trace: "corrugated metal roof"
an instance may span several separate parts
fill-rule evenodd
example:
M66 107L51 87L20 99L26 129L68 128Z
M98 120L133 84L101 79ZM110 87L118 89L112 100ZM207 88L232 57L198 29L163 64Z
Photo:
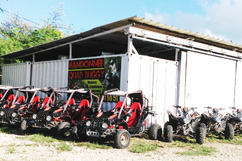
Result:
M213 43L213 45L228 48L235 48L240 49L240 53L242 50L242 45L233 43L231 42L226 41L213 37L199 33L194 32L178 28L164 24L158 23L151 20L143 19L145 18L136 17L132 17L128 20L132 20L137 23L141 23L145 25L148 25L152 27L160 28L162 33L162 30L167 30L174 33L175 35L180 37L184 37L184 34L188 36L191 36L195 38L195 42L197 38L198 39L203 39L204 41L202 42L207 43Z
M83 38L108 30L114 29L125 25L132 24L139 28L165 34L182 38L190 38L190 37L194 38L194 41L200 42L211 45L231 50L235 50L235 48L237 52L242 52L242 45L241 45L226 41L206 35L199 33L194 32L178 28L164 24L159 23L154 21L143 18L137 17L138 16L134 16L129 18L118 21L112 23L97 27L91 30L64 38L44 44L33 47L23 50L1 56L1 57L10 58L14 58L20 56L26 55L31 53L36 52L50 48L54 46L57 46L61 44L67 44L77 40L81 38Z

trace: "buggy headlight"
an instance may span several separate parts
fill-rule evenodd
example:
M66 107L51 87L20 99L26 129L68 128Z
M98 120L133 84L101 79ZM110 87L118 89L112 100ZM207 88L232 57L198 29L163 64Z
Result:
M33 114L32 118L35 119L37 119L37 114Z
M108 129L108 124L106 123L102 123L102 128L106 129L107 127Z
M12 117L16 117L17 115L18 114L14 112L13 114L12 112Z
M90 126L91 125L91 121L87 121L86 124L86 126Z
M51 119L51 116L48 115L46 118L47 121L51 121L52 117Z
M4 115L4 111L1 111L0 115L3 116Z

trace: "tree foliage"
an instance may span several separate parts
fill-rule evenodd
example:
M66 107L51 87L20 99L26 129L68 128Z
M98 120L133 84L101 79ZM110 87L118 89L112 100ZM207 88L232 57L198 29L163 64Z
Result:
M41 44L42 44L59 39L64 37L64 33L60 30L72 31L72 26L68 26L58 23L58 21L60 21L64 15L63 10L63 5L60 5L50 13L50 17L46 18L46 20L42 20L43 24L39 25L40 24L35 24L22 18L21 17L18 13L14 14L13 14L2 22L0 22L0 54L2 55L21 50Z

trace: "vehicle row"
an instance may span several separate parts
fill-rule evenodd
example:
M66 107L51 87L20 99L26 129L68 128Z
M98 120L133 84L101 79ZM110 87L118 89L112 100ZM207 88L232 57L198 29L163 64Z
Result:
M207 112L199 113L195 110L198 108L191 107L189 110L187 107L182 108L179 106L174 106L178 111L179 116L172 114L172 111L168 111L169 121L165 123L164 130L164 135L165 141L170 142L173 140L173 136L178 135L189 136L193 138L196 138L196 142L203 145L206 135L212 134L217 135L223 135L227 139L233 139L236 132L237 134L242 132L242 109L236 109L235 107L231 107L231 112L227 112L224 116L221 112L224 108L203 107L207 109Z
M147 120L148 115L154 115L149 106L148 99L144 96L142 91L138 90L133 92L126 92L116 89L105 91L100 100L98 96L94 95L89 89L69 89L67 90L51 88L35 88L30 86L22 87L0 86L1 94L0 123L5 124L13 124L20 127L20 132L23 134L28 131L38 128L43 129L57 129L57 136L64 137L72 136L70 137L76 140L84 140L88 138L110 139L114 141L115 148L125 148L129 145L131 136L136 136L144 133L148 133L151 139L161 139L162 133L162 129L160 125L154 124L148 129ZM108 111L103 110L104 100L107 96L116 97L123 101L118 101L112 109ZM63 95L67 97L63 100Z
M153 140L161 140L163 135L166 142L171 142L174 136L182 135L195 138L197 143L203 144L207 134L223 135L228 139L233 139L235 133L240 133L242 130L242 109L231 108L232 112L222 116L219 108L206 107L207 112L200 113L196 111L197 108L192 107L190 108L178 106L174 106L175 112L167 111L169 119L163 126L163 131L161 125L147 121L149 117L156 117L156 114L152 106L149 106L149 101L145 96L141 90L130 92L122 91L115 89L105 91L100 98L96 95L92 93L90 89L84 88L77 89L57 88L45 87L47 88L35 88L31 86L14 87L10 86L0 86L0 124L13 124L18 126L21 134L38 129L46 129L56 131L58 137L70 137L74 140L79 141L90 140L94 139L100 141L105 140L109 140L113 141L115 147L123 149L129 146L131 137L143 134L148 134L149 138ZM107 105L104 99L112 97L116 98L117 102L111 104L111 110L107 110L103 107Z

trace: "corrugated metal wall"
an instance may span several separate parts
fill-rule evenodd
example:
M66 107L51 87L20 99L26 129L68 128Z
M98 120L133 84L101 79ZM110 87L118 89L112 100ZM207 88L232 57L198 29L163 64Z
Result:
M4 64L2 70L2 84L4 85L21 86L25 86L30 85L30 76L31 66L30 62L25 63L9 64Z
M22 86L26 86L31 85L37 88L48 87L58 88L61 87L67 87L68 83L68 60L59 60L57 61L47 61L43 62L25 63L9 64L5 64L4 63L2 73L3 71L2 83L3 85ZM63 95L64 99L67 97Z
M43 87L51 87L55 88L66 87L68 86L68 60L60 60L56 61L50 61L40 62L36 62L32 64L32 77L31 84L35 86L36 87L42 88ZM63 99L67 99L67 98L66 94L64 94L62 95ZM45 96L41 96L39 97L43 97Z
M32 79L31 84L35 86L36 87L52 87L56 88L63 87L67 87L68 83L68 60L57 60L59 61L55 61L37 62L33 63L32 70Z

